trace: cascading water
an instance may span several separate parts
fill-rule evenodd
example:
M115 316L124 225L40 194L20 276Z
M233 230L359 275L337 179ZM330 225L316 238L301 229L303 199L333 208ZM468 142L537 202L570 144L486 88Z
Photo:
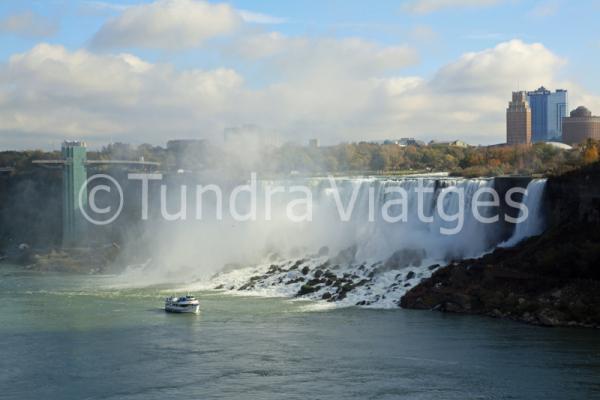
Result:
M353 192L357 192L352 218L346 223L336 222L341 236L345 238L344 246L357 245L356 260L377 261L388 257L398 250L407 249L416 249L423 250L427 259L433 262L477 256L494 246L493 228L477 220L471 211L472 199L475 192L482 188L492 188L493 181L488 179L469 180L463 179L446 179L442 180L426 179L403 179L399 180L350 180L337 183L342 205L350 205ZM336 204L328 184L324 184L327 188L318 202L329 216L337 217ZM392 204L387 210L387 214L398 219L404 211L405 219L391 222L383 220L382 214L386 203L395 201L401 204ZM451 216L462 215L455 221L446 221L440 216L441 212ZM442 229L448 230L457 229L455 234L443 234ZM420 182L423 190L420 201L417 189ZM462 191L465 200L461 201L460 196L451 190ZM480 213L485 216L493 210L481 209ZM325 217L321 215L315 215L315 222ZM440 199L444 191L450 192ZM443 204L437 204L438 198Z
M156 250L163 257L143 272L145 277L154 273L154 282L184 276L187 281L203 278L186 289L219 288L263 295L291 296L298 295L314 299L323 298L344 305L358 304L379 307L396 307L402 295L421 280L431 275L437 266L456 260L478 257L503 243L508 245L540 231L543 219L539 207L543 194L544 180L536 180L529 183L528 194L523 200L531 217L512 231L504 219L502 207L489 192L494 189L494 179L406 178L338 178L334 180L316 179L281 182L259 182L256 221L238 222L226 217L223 221L204 220L196 225L170 230ZM266 210L264 190L276 185L309 187L312 194L311 221L293 222L286 216L286 206L297 196L285 191L272 197L269 218L264 218ZM486 206L473 207L476 193L480 202L492 202ZM222 269L227 264L226 269L209 280L206 275ZM244 212L253 208L245 203L250 197L241 199Z
M530 182L527 187L527 194L524 196L523 203L527 208L529 214L527 218L521 223L516 224L514 232L510 239L499 245L502 247L511 247L516 245L520 242L527 238L538 235L543 232L544 226L544 221L541 204L543 200L543 196L547 179L535 179Z

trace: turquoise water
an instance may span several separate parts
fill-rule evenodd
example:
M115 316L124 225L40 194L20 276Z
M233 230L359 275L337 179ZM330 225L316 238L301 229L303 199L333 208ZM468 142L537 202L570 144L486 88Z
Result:
M158 288L140 289L109 289L112 277L27 273L0 266L0 399L288 399L583 399L600 398L600 334L597 330L540 328L487 318L449 315L427 311L344 309L322 310L312 303L275 299L230 296L212 293L198 293L203 312L198 316L165 314L161 308L163 299L170 291Z

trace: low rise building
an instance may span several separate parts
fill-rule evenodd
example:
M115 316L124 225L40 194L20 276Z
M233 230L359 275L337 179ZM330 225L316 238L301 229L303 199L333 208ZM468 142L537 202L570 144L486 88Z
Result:
M588 139L600 140L600 116L593 116L590 110L583 106L581 106L571 112L570 116L563 119L563 142L571 145L584 142Z

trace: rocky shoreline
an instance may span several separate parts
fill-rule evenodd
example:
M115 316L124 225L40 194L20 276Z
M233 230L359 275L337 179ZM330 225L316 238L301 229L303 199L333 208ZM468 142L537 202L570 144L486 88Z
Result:
M288 261L276 261L253 268L229 271L218 274L211 279L211 289L293 297L324 301L341 305L386 308L400 307L414 309L487 316L512 320L542 326L600 327L600 275L596 266L600 266L600 232L595 224L576 224L552 229L540 236L531 238L512 248L500 248L480 258L460 261L443 267L437 264L428 266L422 264L422 254L417 250L401 250L385 261L372 264L352 264L353 247L331 258L323 254ZM244 275L235 276L238 271L246 271Z
M249 269L244 269L229 271L218 274L211 279L211 289L237 291L250 291L263 294L321 300L346 306L374 306L386 308L399 306L401 296L409 289L430 275L439 265L425 267L422 263L424 253L420 250L406 249L397 252L386 261L369 264L365 263L355 264L356 247L351 247L332 257L327 257L328 248L323 248L318 254L300 259L275 261Z
M90 248L52 249L34 249L22 244L20 248L8 253L1 258L0 262L22 266L25 270L45 272L64 272L69 273L92 274L103 273L110 269L120 250L119 245L114 244L105 246Z
M535 270L535 259L543 260L553 258L546 251L548 243L540 237L531 239L519 247L512 249L501 249L479 259L465 260L440 269L428 279L409 291L401 300L400 305L405 308L434 310L444 312L485 315L498 318L505 318L527 323L546 326L575 326L600 328L600 282L594 279L566 278L557 274L553 276Z
M582 170L549 179L546 191L548 229L540 236L529 239L510 249L500 248L481 258L457 262L440 269L431 276L409 291L402 299L400 305L405 308L434 310L447 312L484 315L546 326L563 326L600 327L600 164L596 163Z

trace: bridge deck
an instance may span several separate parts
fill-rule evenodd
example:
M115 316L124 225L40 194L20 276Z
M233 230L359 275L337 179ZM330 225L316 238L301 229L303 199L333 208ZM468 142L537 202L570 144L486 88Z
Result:
M147 166L160 166L161 164L157 162L142 161L128 160L88 160L84 163L87 165L106 165L104 164L113 165L124 165ZM66 160L35 160L31 163L38 165L65 165L70 162Z
M161 164L157 162L143 161L120 160L87 160L86 164L89 165L115 164L120 165L132 165L153 166L160 166Z

